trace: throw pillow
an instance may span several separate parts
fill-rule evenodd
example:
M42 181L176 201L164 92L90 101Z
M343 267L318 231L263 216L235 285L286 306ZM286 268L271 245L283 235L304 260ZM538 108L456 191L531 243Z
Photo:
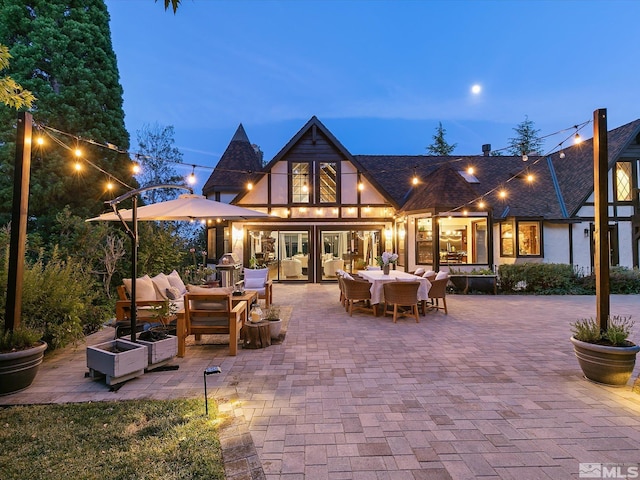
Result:
M425 274L421 275L425 278L431 277L435 277L436 276L436 272L432 270L429 270L423 273Z
M180 298L181 298L180 292L179 292L178 288L174 287L168 287L165 292L166 293L166 297L170 300L176 300Z
M164 273L161 273L151 278L151 279L155 287L158 294L158 300L167 300L167 289L171 288L171 284Z
M136 279L136 301L153 301L157 300L157 296L155 288L153 283L151 279L148 275L143 276L143 277ZM131 291L132 283L131 279L123 279L123 282L128 293L131 297Z
M421 267L419 267L414 271L414 275L419 276L423 275L425 273L425 269Z
M187 290L186 287L177 271L173 270L167 277L168 280L171 286L175 287L179 290L181 295L185 294Z

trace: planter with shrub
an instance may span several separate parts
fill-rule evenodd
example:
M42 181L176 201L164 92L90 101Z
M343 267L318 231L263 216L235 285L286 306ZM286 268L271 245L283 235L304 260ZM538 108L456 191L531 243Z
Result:
M598 383L615 386L622 386L626 385L633 372L637 354L640 350L639 346L629 341L628 337L634 324L628 317L615 316L608 319L606 331L601 331L599 323L593 318L579 320L571 324L572 334L571 341L574 347L575 354L585 377L590 380Z

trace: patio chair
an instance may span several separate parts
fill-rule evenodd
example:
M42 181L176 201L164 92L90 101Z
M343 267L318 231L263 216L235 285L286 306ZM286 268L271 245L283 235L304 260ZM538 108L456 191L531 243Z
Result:
M344 292L345 309L348 311L351 317L354 310L358 310L368 312L375 313L373 306L371 304L371 293L370 289L371 285L368 281L356 280L342 276L339 281L342 281Z
M384 314L386 317L387 311L387 305L393 305L393 322L396 323L398 316L404 316L411 315L415 317L417 323L419 323L418 308L418 290L420 286L420 282L414 281L409 282L403 281L401 282L388 282L383 285L384 295ZM409 307L409 311L400 311L398 307Z
M437 309L444 310L445 315L449 312L447 311L446 298L446 289L449 279L447 276L446 278L434 279L429 279L431 283L431 286L428 293L429 301L430 303L428 307L430 309L439 310ZM423 304L423 309L426 313L426 306L424 301ZM441 307L438 300L442 300L442 305Z
M220 293L213 294L199 293L187 293L184 297L184 316L178 318L178 326L177 330L178 340L178 357L184 356L185 350L185 341L187 336L194 335L196 340L200 340L202 334L229 334L229 351L231 356L237 355L238 342L240 338L240 331L247 319L246 302L241 301L234 307L232 303L232 295Z
M272 283L269 279L269 268L253 269L243 268L244 278L243 283L245 289L259 292L258 293L258 299L265 299L265 306L269 307L273 301Z

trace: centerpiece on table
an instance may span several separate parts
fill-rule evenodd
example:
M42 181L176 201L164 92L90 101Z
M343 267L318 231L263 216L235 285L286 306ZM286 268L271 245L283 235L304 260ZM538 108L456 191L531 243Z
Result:
M396 253L384 252L383 251L382 255L377 257L377 264L382 267L384 275L388 275L390 270L390 264L394 264L398 260L398 256Z

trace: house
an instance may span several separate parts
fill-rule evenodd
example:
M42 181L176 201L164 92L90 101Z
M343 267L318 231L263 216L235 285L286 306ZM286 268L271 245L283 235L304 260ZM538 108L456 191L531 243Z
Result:
M312 282L333 280L337 267L351 272L373 264L383 250L399 253L398 268L410 271L420 266L435 270L451 268L469 270L519 262L567 263L588 272L593 266L594 211L593 186L593 145L591 139L546 156L529 155L526 163L521 156L460 156L352 155L314 115L266 165L262 165L241 124L203 190L204 196L272 214L269 219L209 225L209 258L214 259L229 251L237 254L247 266L251 257L271 269L271 277L277 280ZM637 267L640 224L638 193L638 165L640 157L640 119L609 131L609 234L612 265Z

